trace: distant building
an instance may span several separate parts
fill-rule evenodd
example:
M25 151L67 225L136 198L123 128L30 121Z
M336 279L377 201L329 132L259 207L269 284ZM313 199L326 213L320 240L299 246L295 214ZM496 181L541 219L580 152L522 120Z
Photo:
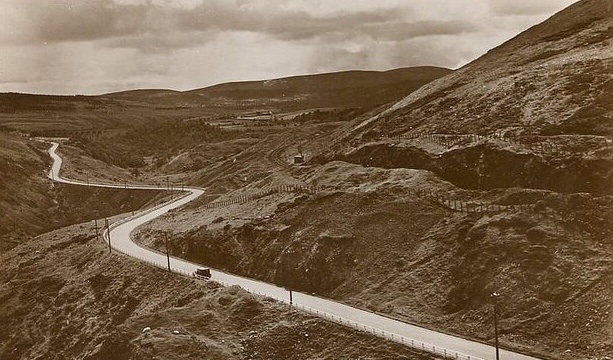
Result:
M294 164L303 164L305 162L304 155L295 155L294 158Z

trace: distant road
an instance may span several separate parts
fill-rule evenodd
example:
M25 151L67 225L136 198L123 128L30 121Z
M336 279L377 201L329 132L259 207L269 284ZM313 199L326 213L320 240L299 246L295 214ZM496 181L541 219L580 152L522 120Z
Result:
M293 291L293 305L308 312L357 329L367 331L409 346L457 359L495 359L494 347L481 343L426 329L326 299ZM141 212L111 225L110 232L104 232L105 240L111 239L112 248L126 254L165 269L168 267L166 255L139 245L132 241L130 235L137 227L189 202L204 194L204 189L193 187L184 187L185 195L155 208ZM285 303L289 303L290 292L282 287L212 269L212 279L225 285L237 285L250 292L274 298ZM95 184L67 179L60 176L62 158L56 153L59 143L52 143L49 153L54 162L48 176L55 181L69 184L109 188L167 190L167 188L159 186L114 184ZM198 268L204 266L171 256L171 271L190 276ZM536 360L536 358L501 349L500 356L502 360Z

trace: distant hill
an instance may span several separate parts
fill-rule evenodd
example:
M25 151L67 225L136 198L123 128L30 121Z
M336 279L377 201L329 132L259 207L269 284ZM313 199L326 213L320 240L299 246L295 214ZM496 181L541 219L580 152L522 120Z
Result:
M542 23L527 30L450 75L432 82L412 93L382 113L362 123L359 132L370 131L374 133L396 134L408 131L423 131L488 133L502 130L516 133L561 134L594 134L609 135L613 134L613 30L613 3L609 0L583 0L565 9Z
M427 83L454 72L448 68L426 67L401 68L387 71L348 71L322 74L298 76L269 80L226 83L183 92L164 89L138 89L93 96L67 96L12 93L0 93L0 113L47 112L65 112L102 110L107 112L146 107L151 110L162 109L177 109L204 108L214 112L236 112L248 110L298 110L310 108L335 107L342 108L371 107L398 100Z
M298 76L268 80L225 83L204 88L181 92L166 90L138 90L102 95L106 98L123 99L142 102L152 102L168 104L197 105L209 105L240 109L267 106L279 109L296 109L318 107L353 107L374 106L397 100L427 83L433 80L449 74L452 70L436 67L412 67L385 71L348 71L311 75Z

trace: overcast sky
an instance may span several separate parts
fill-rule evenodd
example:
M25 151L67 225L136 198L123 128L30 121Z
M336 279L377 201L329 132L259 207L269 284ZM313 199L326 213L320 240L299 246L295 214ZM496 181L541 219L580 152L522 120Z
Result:
M267 79L285 76L355 69L385 70L399 67L429 65L457 68L533 25L539 23L577 0L251 0L0 0L0 93L9 91L56 94L94 94L138 88L194 89L226 81Z

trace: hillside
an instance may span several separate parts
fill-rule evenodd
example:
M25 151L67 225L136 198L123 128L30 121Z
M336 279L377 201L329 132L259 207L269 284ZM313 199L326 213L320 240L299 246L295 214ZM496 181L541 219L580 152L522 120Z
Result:
M113 215L119 210L126 211L136 210L158 199L158 191L127 191L120 189L104 189L86 188L78 186L52 184L46 176L50 162L47 152L49 145L10 134L0 133L0 142L2 146L0 153L0 169L2 173L0 180L0 204L2 211L0 218L0 254L38 235L60 227Z
M108 94L103 97L114 99L127 99L146 102L153 101L166 103L210 105L216 107L223 107L235 109L263 106L285 110L325 107L369 107L386 103L400 98L408 93L437 78L450 74L452 70L436 67L415 67L396 69L382 72L376 71L348 71L333 73L299 76L268 80L226 83L200 89L182 92L172 92L139 90Z
M0 202L3 210L0 219L0 321L0 359L140 359L163 358L199 359L203 357L221 359L335 359L341 354L350 358L425 360L433 357L391 342L310 316L266 298L255 297L236 287L225 288L215 283L196 281L165 272L116 253L109 255L105 243L96 239L93 218L111 217L114 222L118 212L129 212L160 200L161 194L157 191L90 188L81 186L53 184L45 177L49 162L45 144L12 134L0 133L0 168L4 172L0 182ZM74 178L83 178L84 172L69 161L65 170Z
M429 170L461 187L471 189L487 189L515 186L565 192L613 193L613 155L610 138L613 134L613 3L601 0L583 0L571 6L542 23L533 27L451 74L428 84L373 116L355 123L352 129L324 141L337 143L336 155L328 154L328 159L341 159L370 166L419 168ZM377 144L378 140L395 138L396 148L390 148L389 143ZM428 151L428 142L440 150ZM469 137L455 136L468 133Z
M613 48L613 3L607 0L583 0L573 5L540 24L526 31L451 74L428 84L395 104L387 111L374 118L368 125L359 129L359 133L366 131L385 134L397 134L406 132L487 133L499 132L517 134L597 134L609 136L613 134Z
M197 281L172 274L117 254L109 255L104 242L96 242L92 223L72 226L42 235L0 256L0 344L0 359L85 359L89 360L168 359L336 359L340 356L354 359L361 358L425 360L433 357L385 340L307 315L270 299L252 296L238 287L225 288L216 283Z

